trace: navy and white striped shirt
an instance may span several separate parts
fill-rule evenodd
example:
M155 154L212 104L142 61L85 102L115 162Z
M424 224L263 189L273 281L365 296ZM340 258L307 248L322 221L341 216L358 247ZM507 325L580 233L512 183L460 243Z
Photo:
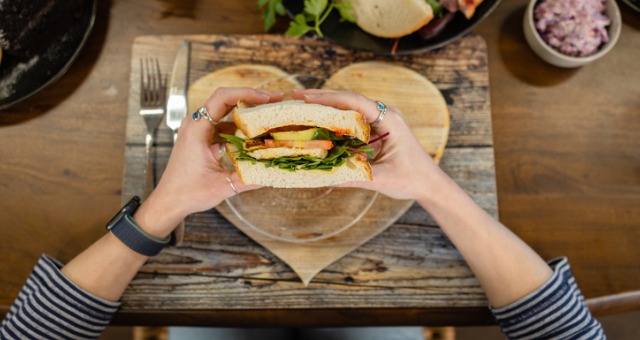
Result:
M98 338L119 307L120 303L108 301L95 296L83 290L65 277L60 271L62 264L47 256L42 256L18 296L2 324L0 339L94 339ZM508 337L514 339L605 339L601 325L592 317L578 288L566 258L561 258L549 262L554 271L552 278L536 290L519 300L505 307L491 309L499 325Z
M510 339L604 339L605 335L599 322L593 318L586 306L586 302L579 289L566 258L560 258L548 262L554 270L553 276L541 287L515 302L509 305L499 308L492 308L492 312L503 331Z
M0 332L0 339L97 339L108 324L121 304L105 300L86 292L65 277L60 271L62 264L47 256L42 256L38 262L6 316Z

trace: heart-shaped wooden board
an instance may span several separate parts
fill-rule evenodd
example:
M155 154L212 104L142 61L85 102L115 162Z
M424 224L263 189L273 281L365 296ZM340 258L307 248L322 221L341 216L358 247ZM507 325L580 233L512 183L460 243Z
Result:
M263 188L234 196L216 207L220 213L248 236L269 250L293 269L306 286L322 269L344 256L387 228L407 211L414 202L410 200L395 200L378 193L352 188L286 189ZM344 67L326 81L327 87L357 92L396 108L403 113L405 119L426 150L438 162L442 156L449 132L449 115L445 99L431 82L416 72L404 67L382 62L363 62ZM250 64L243 64L219 69L200 78L190 85L188 95L189 112L193 112L205 102L216 88L240 86L264 88L286 92L305 87L296 77L274 66ZM347 210L336 210L348 206Z

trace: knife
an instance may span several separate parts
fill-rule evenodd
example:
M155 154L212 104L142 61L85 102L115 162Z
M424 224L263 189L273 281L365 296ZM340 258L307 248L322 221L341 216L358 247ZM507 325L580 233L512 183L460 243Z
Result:
M178 130L181 124L182 119L187 115L187 98L188 78L190 54L191 43L184 40L176 55L171 76L169 87L169 94L167 104L166 125L173 131L173 141L175 142ZM178 227L172 233L171 245L176 245L180 244L183 238L185 225L183 220Z
M187 94L188 80L189 64L191 43L184 40L177 53L174 63L169 86L169 95L167 103L166 125L173 131L173 140L176 140L178 129L180 127L181 121L187 113Z

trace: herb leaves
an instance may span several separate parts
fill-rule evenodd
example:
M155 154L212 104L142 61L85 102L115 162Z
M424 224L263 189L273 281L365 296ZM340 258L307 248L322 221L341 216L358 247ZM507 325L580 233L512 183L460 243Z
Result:
M303 12L296 14L285 34L288 36L299 37L311 32L315 32L318 36L323 37L320 26L334 9L337 9L341 17L341 21L355 22L355 18L349 1L324 0L304 0L304 5ZM276 21L276 15L285 15L286 13L282 0L257 0L258 7L261 11L265 32L272 28Z

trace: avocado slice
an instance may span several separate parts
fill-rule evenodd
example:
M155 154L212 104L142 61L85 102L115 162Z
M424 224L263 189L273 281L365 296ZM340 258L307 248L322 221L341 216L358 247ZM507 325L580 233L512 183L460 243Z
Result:
M296 131L292 131L272 132L271 135L274 140L287 140L300 141L313 140L320 129L321 128L310 128L304 130Z

